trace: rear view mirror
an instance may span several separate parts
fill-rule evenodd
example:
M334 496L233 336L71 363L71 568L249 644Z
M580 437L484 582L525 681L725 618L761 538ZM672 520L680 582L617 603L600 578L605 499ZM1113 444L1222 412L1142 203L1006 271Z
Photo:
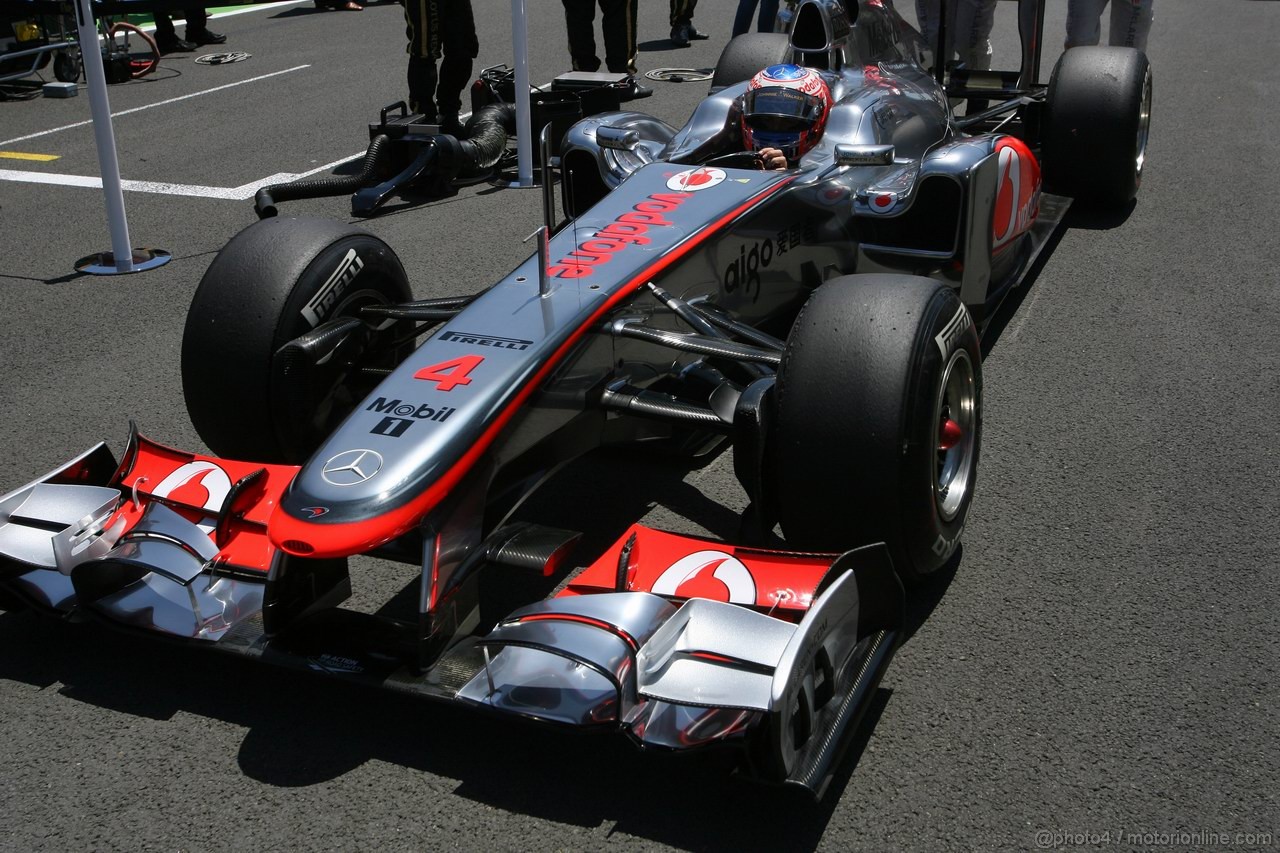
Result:
M603 148L616 150L633 151L638 144L640 140L638 131L609 126L601 126L596 129L596 138L599 145Z
M854 144L840 143L835 146L835 164L842 166L890 165L894 162L895 152L895 146L886 144Z

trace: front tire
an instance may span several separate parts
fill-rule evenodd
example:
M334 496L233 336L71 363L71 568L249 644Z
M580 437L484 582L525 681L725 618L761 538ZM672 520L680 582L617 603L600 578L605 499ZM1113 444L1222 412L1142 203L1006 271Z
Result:
M1085 202L1117 207L1133 200L1140 187L1148 142L1152 94L1151 66L1144 53L1132 48L1110 47L1078 47L1064 51L1053 71L1047 95L1047 114L1042 156L1046 188Z
M886 541L900 577L909 582L919 582L947 563L960 541L975 487L981 434L981 362L978 336L972 320L954 290L931 279L897 275L861 275L838 278L821 286L804 306L791 331L777 379L774 483L777 488L774 503L787 543L796 549L840 551L879 541Z
M315 218L269 218L242 230L219 252L197 287L187 318L182 345L183 387L189 413L197 432L215 454L243 460L295 464L305 461L316 447L374 386L377 380L361 374L360 367L392 368L408 349L394 344L404 324L367 324L366 359L320 390L289 386L290 371L278 353L284 344L336 318L355 317L365 305L402 303L411 299L411 290L399 258L381 239L344 223Z

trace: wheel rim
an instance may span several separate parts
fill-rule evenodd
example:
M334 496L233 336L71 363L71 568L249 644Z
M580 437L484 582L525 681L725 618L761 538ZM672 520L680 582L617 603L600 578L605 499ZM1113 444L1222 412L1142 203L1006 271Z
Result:
M310 434L308 442L323 440L380 381L380 377L362 376L357 373L335 387L321 399L317 399L307 426ZM333 310L327 320L358 316L360 309L370 305L384 305L391 304L386 295L378 288L365 288L346 295ZM402 360L395 352L389 352L366 366L390 371ZM394 335L395 320L385 320L376 325L368 324L377 336Z
M1136 148L1136 180L1140 182L1142 175L1149 135L1152 94L1152 76L1149 66L1144 76L1137 131Z
M935 504L939 515L948 522L954 519L966 501L972 487L972 473L977 444L977 428L978 418L976 385L973 365L966 350L956 350L947 363L934 411L936 430L937 463L934 484Z

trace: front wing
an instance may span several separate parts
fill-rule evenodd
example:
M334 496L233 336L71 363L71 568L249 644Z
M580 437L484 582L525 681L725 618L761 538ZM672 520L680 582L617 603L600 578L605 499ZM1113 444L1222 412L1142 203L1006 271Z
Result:
M102 444L31 484L0 497L0 590L6 597L73 619L93 617L117 627L191 641L221 651L528 719L576 727L620 729L642 746L678 750L728 743L742 746L755 776L796 784L820 796L895 651L903 629L904 595L885 546L877 544L837 554L802 554L737 547L634 526L597 561L573 575L552 597L517 609L484 634L475 633L477 609L431 623L452 626L452 638L424 637L421 625L337 607L349 591L345 562L299 560L275 551L267 535L267 519L296 468L238 462L172 450L134 434L120 464ZM447 607L465 609L466 595L444 596Z

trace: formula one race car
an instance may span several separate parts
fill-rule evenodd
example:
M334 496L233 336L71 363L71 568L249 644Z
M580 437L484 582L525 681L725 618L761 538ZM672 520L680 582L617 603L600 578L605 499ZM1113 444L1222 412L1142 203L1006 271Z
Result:
M349 225L312 219L266 218L236 235L211 264L188 312L181 365L192 422L216 456L176 451L133 434L119 461L102 445L0 499L0 592L9 601L430 697L569 726L619 728L642 745L676 750L736 742L755 776L822 791L896 648L904 623L904 584L922 581L954 558L974 492L982 424L981 333L1002 297L1021 281L1070 202L1041 188L1118 204L1131 199L1141 178L1151 91L1147 59L1135 51L1102 48L1067 51L1047 87L1035 83L1042 6L1023 0L1024 70L1008 74L924 69L920 37L880 0L800 0L790 33L741 36L724 50L711 93L681 130L633 112L598 115L571 127L560 150L565 223L548 222L536 254L481 294L414 301L402 264L384 242ZM639 442L699 455L729 442L758 530L781 529L787 550L696 539L636 526L582 569L568 562L578 534L512 520L556 466L597 447ZM823 132L788 170L761 171L739 141L755 77L765 68L778 79L820 77L831 98ZM403 617L347 611L348 557L364 553L413 564L421 578L414 611ZM481 590L520 570L544 577L548 597L496 614ZM809 109L806 98L782 95L757 132L787 131L786 103ZM972 116L956 117L952 99L996 102Z

